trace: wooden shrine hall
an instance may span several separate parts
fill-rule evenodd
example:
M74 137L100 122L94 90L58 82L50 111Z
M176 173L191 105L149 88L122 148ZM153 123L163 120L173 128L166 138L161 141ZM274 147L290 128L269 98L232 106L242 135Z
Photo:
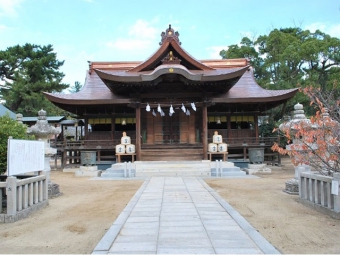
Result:
M45 93L46 97L57 106L76 115L85 122L84 135L81 140L70 143L63 141L61 150L97 150L99 159L115 155L115 146L120 143L123 131L130 137L136 148L136 160L142 161L171 160L197 160L208 159L208 146L215 131L222 135L224 142L228 144L228 150L241 149L241 157L246 146L258 146L260 142L270 148L274 140L265 141L259 137L258 118L265 115L267 111L275 107L282 106L297 93L298 89L280 90L267 90L260 87L255 81L251 67L246 59L198 60L191 56L182 48L178 33L171 26L162 33L160 45L157 51L145 61L89 62L89 68L84 86L79 92L72 94L59 94Z

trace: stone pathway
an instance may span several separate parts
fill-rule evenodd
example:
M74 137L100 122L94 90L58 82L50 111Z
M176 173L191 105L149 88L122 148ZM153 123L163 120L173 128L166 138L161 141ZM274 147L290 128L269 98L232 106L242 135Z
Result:
M144 183L95 248L92 254L223 254L278 254L279 252L262 236L235 210L200 178L194 177L153 177Z

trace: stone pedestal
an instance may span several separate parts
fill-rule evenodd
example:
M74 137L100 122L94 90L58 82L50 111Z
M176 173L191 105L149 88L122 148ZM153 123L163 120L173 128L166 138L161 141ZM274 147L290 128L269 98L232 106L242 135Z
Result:
M63 194L60 192L59 185L55 183L52 183L52 182L48 184L48 197L51 198L57 197Z
M293 179L286 181L285 185L285 189L283 191L289 194L294 195L298 195L299 193L299 183L297 179L293 178Z
M311 167L306 165L301 165L296 167L295 168L295 176L293 179L286 181L285 185L285 189L283 191L289 194L294 195L299 195L299 181L298 181L300 173L303 172L309 172L311 171Z

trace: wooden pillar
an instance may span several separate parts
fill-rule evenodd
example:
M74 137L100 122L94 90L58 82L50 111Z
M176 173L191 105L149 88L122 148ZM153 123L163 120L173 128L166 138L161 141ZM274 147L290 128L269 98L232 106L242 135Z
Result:
M207 118L207 106L204 102L202 109L202 136L203 154L203 159L206 160L208 159L207 155L208 139L208 135Z
M228 141L230 139L231 135L231 115L229 114L227 114L227 135Z
M111 140L114 141L115 141L115 116L112 116L111 119Z
M260 141L259 140L259 134L258 119L258 114L254 114L254 126L255 130L256 142Z
M139 103L137 106L136 104L136 160L139 161L140 161L141 157L141 111Z
M84 126L85 124L85 135L84 140L88 140L88 117L85 117L84 122L85 122Z

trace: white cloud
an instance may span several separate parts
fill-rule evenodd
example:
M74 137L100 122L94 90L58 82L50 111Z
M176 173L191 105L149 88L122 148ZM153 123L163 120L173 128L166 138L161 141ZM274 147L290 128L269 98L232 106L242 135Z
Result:
M144 54L147 52L153 52L155 48L157 37L160 37L160 31L155 25L159 22L157 17L150 21L148 21L139 19L132 25L127 29L126 28L127 33L122 37L117 38L113 41L110 41L105 44L114 55L116 59L122 58L123 59L129 59L129 56L141 57L145 58Z
M113 42L109 42L106 44L109 48L127 51L131 50L132 51L147 49L150 46L151 42L151 41L146 39L130 38L119 38Z
M0 16L16 17L17 15L17 9L23 1L24 0L0 0Z
M8 30L8 27L4 25L0 24L0 33L6 30L7 28Z
M323 32L332 36L333 37L340 37L340 23L338 24L332 24L332 25L325 23L317 22L306 26L305 27L304 29L309 30L312 32L314 32L318 29L322 32Z
M208 52L209 58L214 59L221 59L220 52L220 51L225 50L229 49L228 48L228 46L209 46L211 47L207 47L206 49Z
M153 28L150 23L144 20L137 20L136 23L131 26L128 33L129 35L130 36L137 39L149 39L153 40L156 36L158 31L157 30L154 26Z
M64 65L59 70L64 73L65 77L63 78L63 82L72 85L77 81L84 85L86 74L87 69L88 71L88 61L94 60L94 55L88 53L84 51L78 51L72 47L68 45L55 45L54 48L55 52L57 52L57 59L61 61L65 59Z
M340 38L340 24L336 24L338 25L333 25L328 28L327 31L330 31L328 32L331 36Z

